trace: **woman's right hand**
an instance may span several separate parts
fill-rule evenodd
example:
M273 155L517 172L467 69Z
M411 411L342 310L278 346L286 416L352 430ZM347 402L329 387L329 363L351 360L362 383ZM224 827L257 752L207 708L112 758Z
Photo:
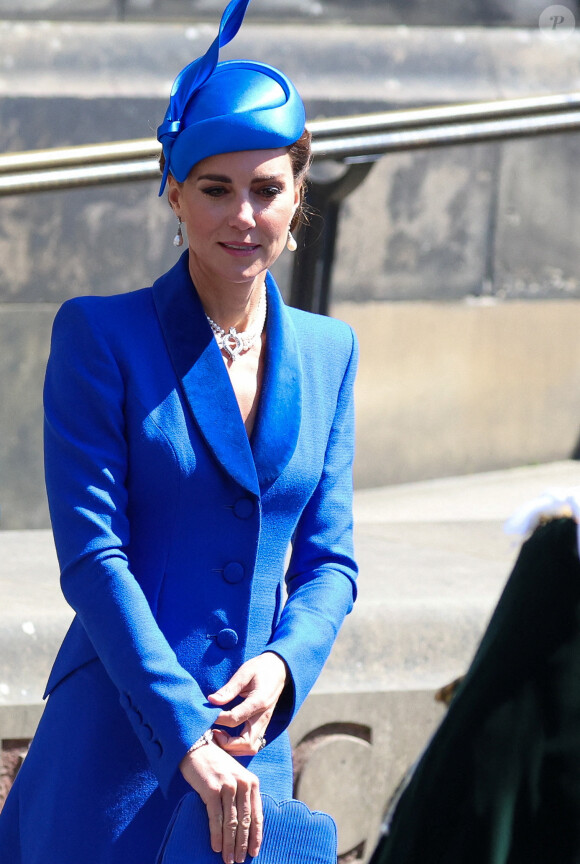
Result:
M224 864L243 864L248 854L256 858L261 845L263 816L258 778L212 741L188 753L182 760L179 767L184 778L203 800L208 812L212 851L221 852Z

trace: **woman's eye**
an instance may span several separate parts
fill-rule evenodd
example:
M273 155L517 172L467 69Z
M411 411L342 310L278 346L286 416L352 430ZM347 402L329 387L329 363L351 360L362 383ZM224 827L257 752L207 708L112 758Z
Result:
M224 187L215 186L217 187L210 187L202 188L202 193L211 197L221 197L226 191Z
M273 198L280 194L282 190L277 186L268 186L264 187L260 190L260 194L267 198Z

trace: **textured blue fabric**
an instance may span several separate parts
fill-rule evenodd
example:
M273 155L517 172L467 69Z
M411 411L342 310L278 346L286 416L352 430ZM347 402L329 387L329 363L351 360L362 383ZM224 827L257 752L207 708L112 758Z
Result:
M318 811L311 811L303 802L293 799L276 802L270 795L262 794L264 821L262 846L257 857L247 859L258 864L337 864L337 830L333 819L328 814ZM207 812L197 793L187 793L180 802L173 816L159 854L156 864L221 864L222 856L211 849Z
M249 0L232 0L222 16L218 35L206 53L183 69L175 79L163 123L158 128L158 140L162 142L165 164L159 195L163 194L168 174L183 182L196 163L211 155L246 150L280 148L294 143L302 134L305 124L305 110L301 99L292 82L280 71L269 65L248 60L236 60L218 63L220 47L232 40L241 25Z
M186 790L177 766L187 749L214 721L218 712L205 698L224 684L245 660L271 649L287 661L291 682L268 727L268 746L254 758L241 760L259 776L262 790L279 798L291 796L290 747L285 729L317 679L343 618L353 606L356 571L352 547L353 384L358 350L351 329L342 322L285 307L273 280L268 276L268 315L264 380L252 440L248 439L224 363L190 279L187 254L150 288L117 296L77 298L65 303L56 317L45 385L45 455L47 487L64 595L77 613L57 658L47 686L48 703L36 737L0 819L0 848L10 864L63 864L82 860L85 864L152 864L174 806ZM292 554L286 577L288 600L283 605L285 556L292 539ZM238 641L218 638L226 629L236 632Z

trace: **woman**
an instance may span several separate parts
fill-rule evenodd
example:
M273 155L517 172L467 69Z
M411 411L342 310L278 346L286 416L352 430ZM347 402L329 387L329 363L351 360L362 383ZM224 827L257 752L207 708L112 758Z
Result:
M292 84L277 69L248 61L217 63L220 46L235 36L249 0L233 0L224 13L218 37L207 53L176 78L166 119L159 129L169 201L179 221L178 244L185 225L189 248L175 266L150 288L105 298L77 298L64 304L55 321L45 388L46 479L63 591L76 614L48 680L48 707L0 819L0 860L12 864L148 864L152 864L175 805L187 790L195 789L207 807L212 847L227 864L258 854L261 836L261 789L280 799L292 796L291 753L286 729L317 678L341 623L353 604L356 567L352 557L351 478L356 343L350 328L340 322L285 307L268 269L286 245L293 246L290 229L298 221L309 150L302 103ZM282 601L285 568L288 601Z

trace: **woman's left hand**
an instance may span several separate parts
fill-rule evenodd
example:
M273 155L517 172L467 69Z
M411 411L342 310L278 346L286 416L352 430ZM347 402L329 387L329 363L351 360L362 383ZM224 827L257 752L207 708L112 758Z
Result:
M236 727L244 723L240 736L232 736L222 730L214 729L214 742L232 755L254 755L262 748L267 727L287 679L287 670L285 662L274 652L266 652L243 664L226 684L215 693L207 697L213 705L225 705L240 695L244 700L230 710L224 711L218 716L215 722L220 725L228 727Z

